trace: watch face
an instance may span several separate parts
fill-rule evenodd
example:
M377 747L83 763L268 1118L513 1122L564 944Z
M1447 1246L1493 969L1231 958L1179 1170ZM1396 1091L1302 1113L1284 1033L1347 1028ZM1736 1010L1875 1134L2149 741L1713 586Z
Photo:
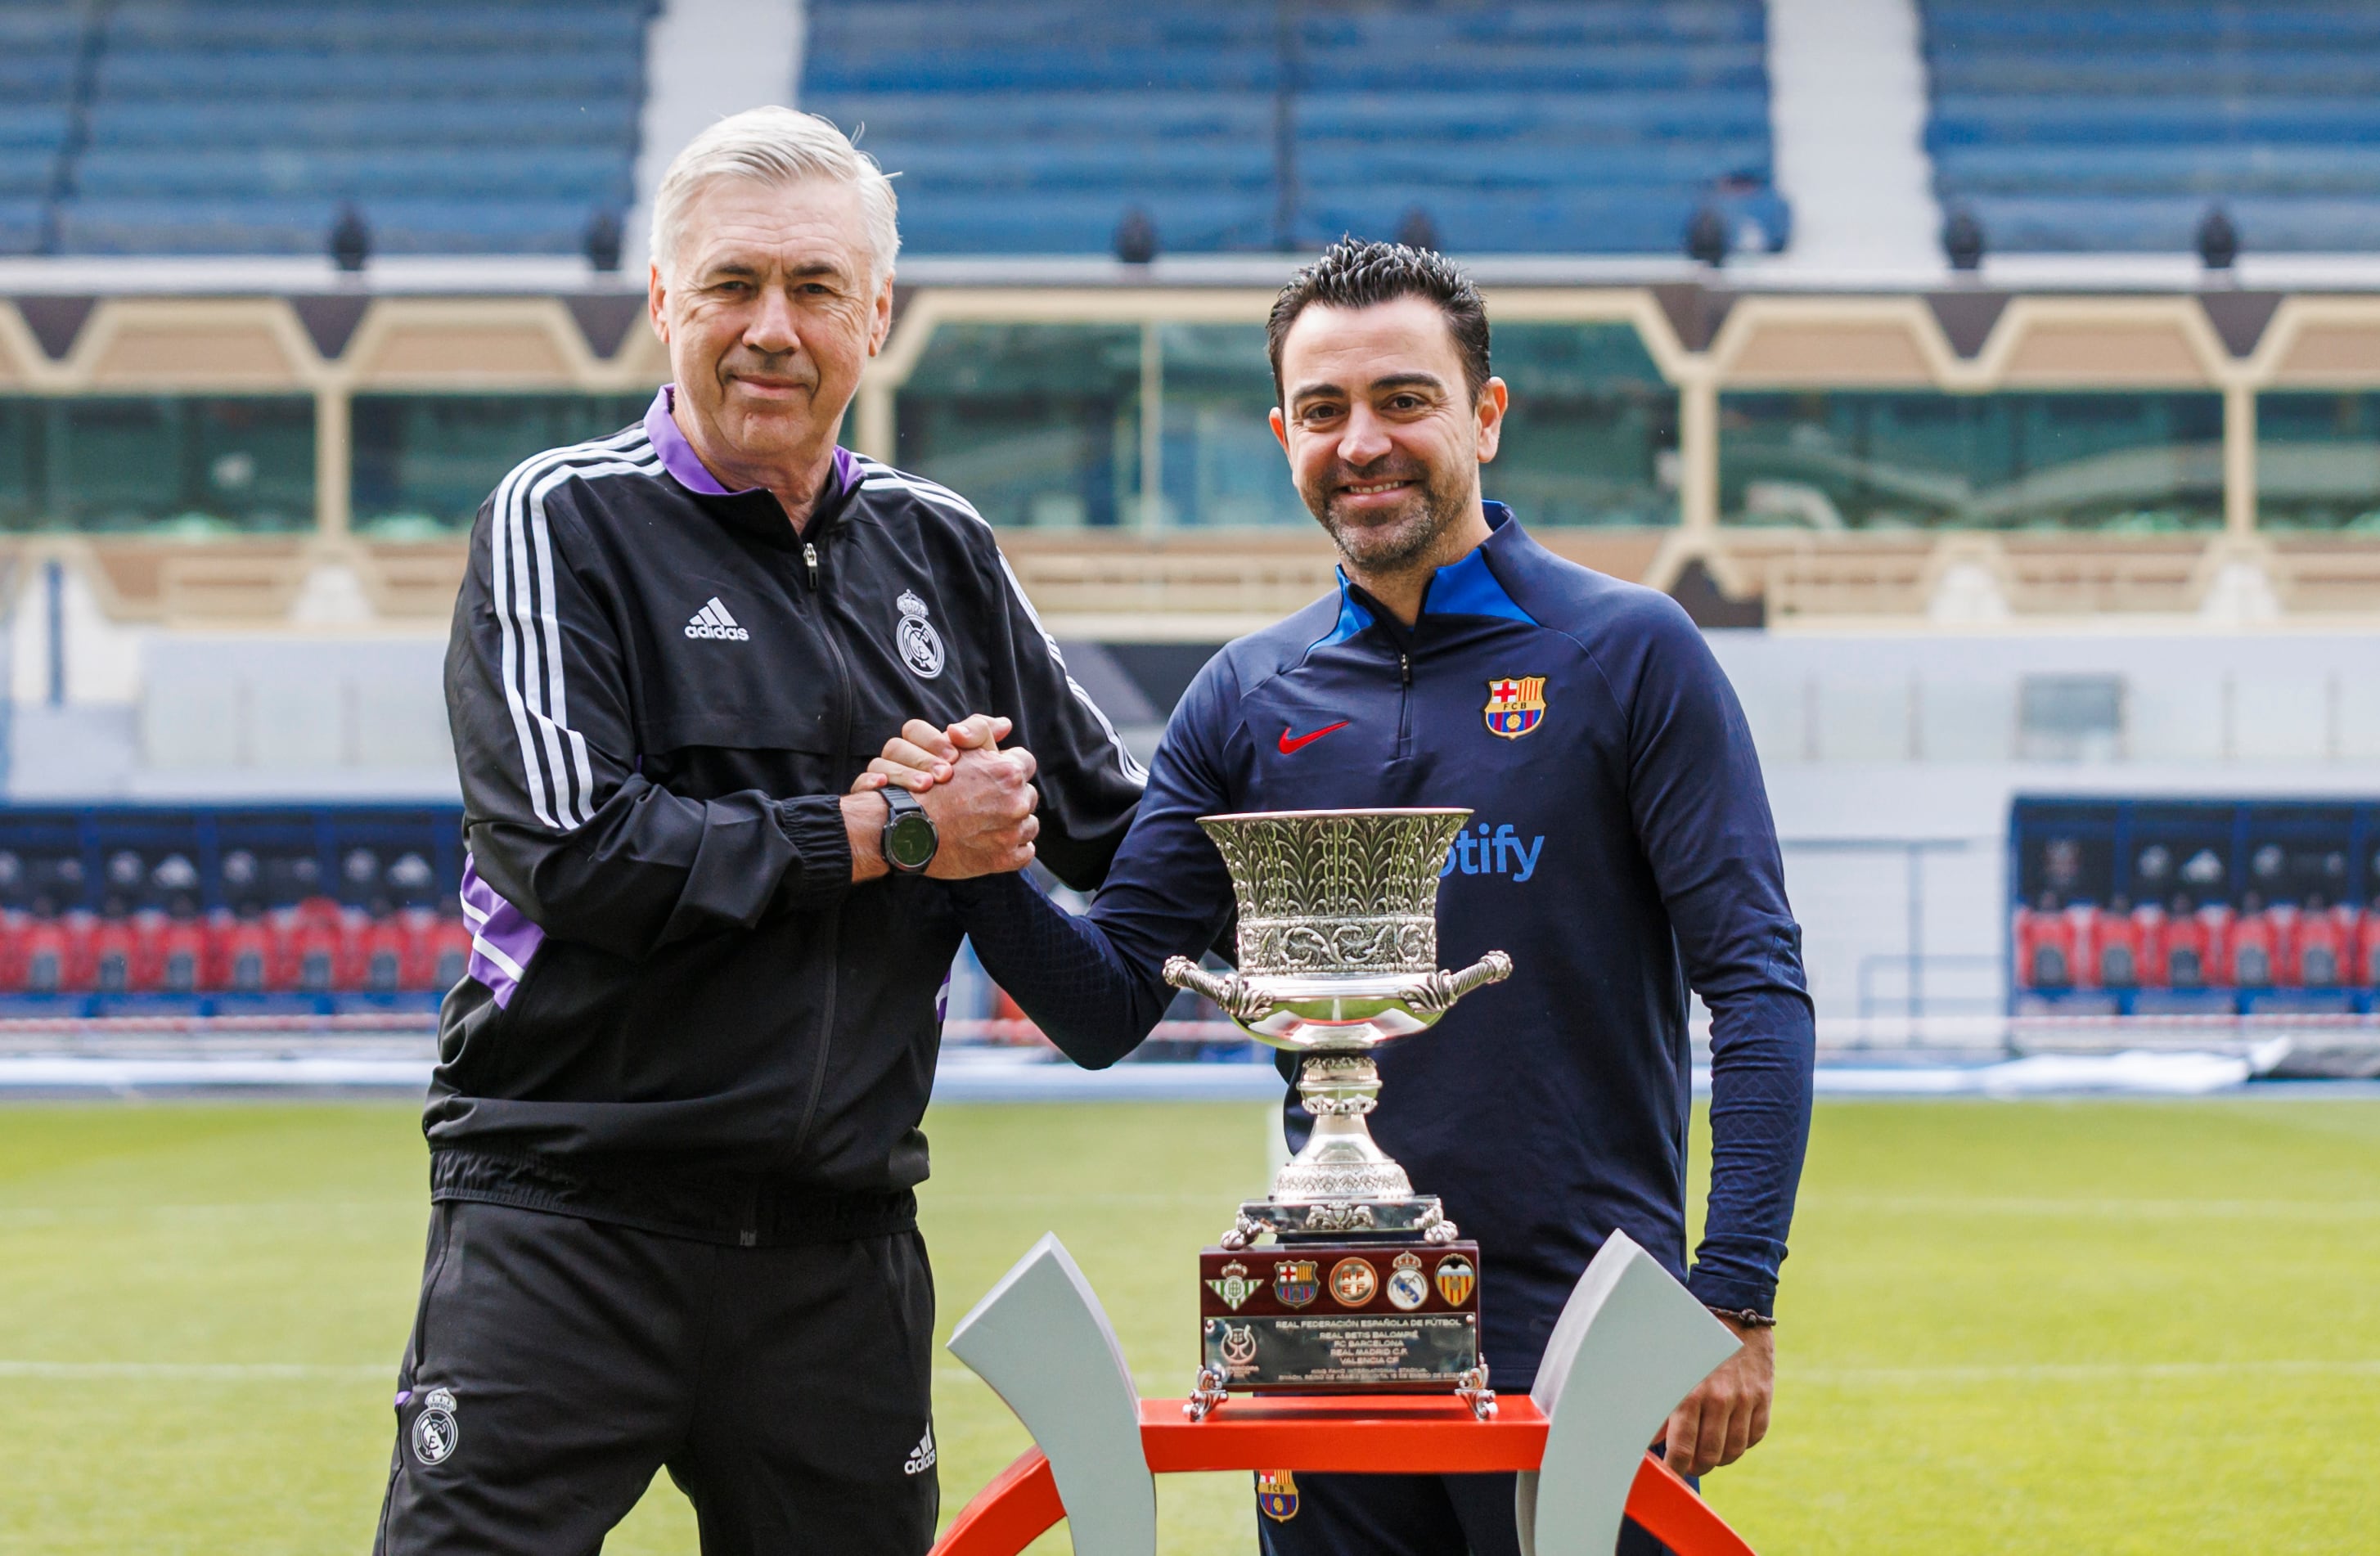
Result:
M884 846L889 861L898 868L909 870L921 869L930 863L936 851L938 835L930 820L919 811L903 814L885 833Z

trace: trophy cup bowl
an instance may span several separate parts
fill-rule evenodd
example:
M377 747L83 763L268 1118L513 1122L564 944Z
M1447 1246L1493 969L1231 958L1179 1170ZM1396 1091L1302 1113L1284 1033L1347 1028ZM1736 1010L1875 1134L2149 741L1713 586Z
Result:
M1305 1055L1297 1087L1316 1124L1310 1142L1275 1178L1269 1199L1247 1203L1223 1246L1235 1247L1266 1232L1278 1236L1421 1234L1441 1243L1457 1235L1434 1197L1416 1197L1403 1170L1372 1140L1364 1118L1375 1106L1380 1083L1370 1050L1429 1027L1462 996L1510 975L1510 956L1496 951L1458 973L1437 967L1436 898L1448 851L1473 812L1451 808L1252 812L1200 818L1232 876L1238 909L1236 972L1217 976L1177 955L1164 966L1166 982L1206 995L1257 1041Z

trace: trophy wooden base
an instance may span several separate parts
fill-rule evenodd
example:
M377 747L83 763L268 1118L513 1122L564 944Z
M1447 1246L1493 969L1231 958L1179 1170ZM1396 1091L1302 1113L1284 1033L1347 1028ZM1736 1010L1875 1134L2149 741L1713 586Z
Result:
M1229 1392L1394 1393L1484 1392L1486 1380L1479 1346L1479 1250L1475 1243L1300 1240L1236 1250L1212 1247L1201 1253L1202 1385Z

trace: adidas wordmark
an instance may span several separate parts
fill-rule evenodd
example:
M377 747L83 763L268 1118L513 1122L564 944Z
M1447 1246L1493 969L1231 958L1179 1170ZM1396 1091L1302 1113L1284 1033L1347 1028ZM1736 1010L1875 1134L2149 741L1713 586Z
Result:
M711 597L684 629L686 637L691 639L710 638L743 641L749 638L748 631L736 625L718 597Z

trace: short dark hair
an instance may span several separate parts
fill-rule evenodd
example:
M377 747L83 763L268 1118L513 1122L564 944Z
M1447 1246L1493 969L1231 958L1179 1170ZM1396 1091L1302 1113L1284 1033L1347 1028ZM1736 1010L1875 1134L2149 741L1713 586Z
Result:
M1282 399L1281 360L1284 339L1299 315L1311 304L1358 310L1408 296L1426 297L1441 310L1462 360L1468 393L1475 405L1490 375L1490 331L1483 299L1469 275L1439 253L1398 244L1342 237L1311 264L1300 269L1275 300L1267 325L1267 342L1277 402Z

